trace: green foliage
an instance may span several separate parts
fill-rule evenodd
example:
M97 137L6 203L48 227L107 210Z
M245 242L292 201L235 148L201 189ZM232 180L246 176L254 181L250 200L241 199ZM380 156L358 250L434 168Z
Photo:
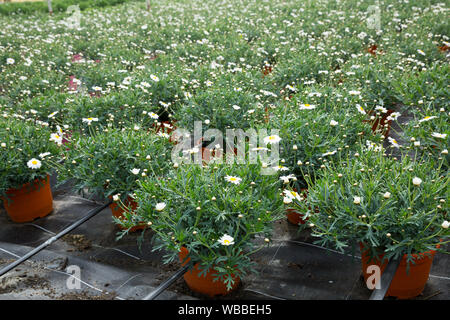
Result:
M65 164L59 167L60 182L73 177L75 181L75 189L80 191L86 188L91 193L107 197L119 194L122 201L126 200L128 196L132 196L138 185L138 181L145 176L153 176L158 177L163 176L169 165L171 146L166 137L160 136L153 131L128 129L106 129L96 130L91 128L97 125L93 121L89 127L91 132L90 136L84 135L71 137L65 153Z

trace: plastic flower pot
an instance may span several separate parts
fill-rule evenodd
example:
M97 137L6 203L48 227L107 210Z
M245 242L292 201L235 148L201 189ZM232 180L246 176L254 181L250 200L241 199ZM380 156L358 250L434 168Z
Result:
M214 281L215 274L213 269L210 269L204 277L204 275L200 276L201 269L199 269L199 262L190 270L184 274L184 279L189 288L193 291L199 293L210 296L210 297L222 295L226 295L230 293L237 288L240 282L240 278L236 276L233 277L234 283L231 290L227 290L226 284L220 280ZM184 261L189 252L186 247L182 247L179 253L179 257L181 262L183 266L189 262L190 258Z
M297 225L301 224L305 224L308 219L303 219L303 214L302 214L296 210L291 208L287 208L286 210L286 214L288 221L292 224Z
M386 295L396 297L400 299L409 299L418 296L423 291L429 276L429 274L436 251L432 250L423 253L413 254L413 259L414 263L410 263L409 267L409 271L407 274L407 254L404 255L396 272ZM361 243L360 243L362 267L365 281L369 278L370 274L367 273L367 268L371 265L376 265L380 267L381 275L389 262L387 260L383 261L383 254L374 259L370 260L368 247Z
M304 219L303 217L304 215L296 210L297 209L287 208L286 210L286 214L288 221L292 224L297 225L301 224L305 224L308 219L309 218ZM307 189L301 189L302 196L306 199L307 193ZM294 191L297 192L297 191L294 187Z
M49 177L48 174L45 179L37 179L32 182L24 184L21 188L15 189L10 189L6 192L7 196L6 198L1 197L6 210L11 219L15 222L30 222L38 218L45 217L53 211L53 199L50 186Z
M119 202L113 201L109 206L111 210L114 217L120 220L124 220L125 218L124 213L124 209L117 203ZM135 211L137 208L137 203L130 197L128 197L126 201L125 199L124 205L130 209L131 211ZM138 225L133 227L128 231L130 232L134 232L145 229L146 228L146 224L141 224L143 225ZM117 226L122 230L125 230L126 228L120 225ZM112 199L111 195L109 198Z

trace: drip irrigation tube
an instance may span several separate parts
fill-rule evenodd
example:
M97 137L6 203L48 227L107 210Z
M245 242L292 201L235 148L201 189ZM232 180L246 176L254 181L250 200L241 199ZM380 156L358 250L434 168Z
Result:
M158 287L152 292L146 296L143 300L153 300L158 296L184 274L185 274L188 269L188 264L180 269Z
M112 203L111 200L103 205L92 210L85 216L60 232L43 243L14 262L8 265L0 270L0 277L2 276L17 266L26 261L30 258L38 253L56 241L76 228L96 215Z
M383 300L395 274L399 266L400 262L401 261L397 259L394 259L390 260L383 273L380 280L380 289L374 289L369 299L370 300Z

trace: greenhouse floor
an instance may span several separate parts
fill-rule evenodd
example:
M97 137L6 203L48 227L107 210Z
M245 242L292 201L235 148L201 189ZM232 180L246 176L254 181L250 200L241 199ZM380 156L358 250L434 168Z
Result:
M152 252L147 238L140 251L137 244L138 234L130 234L116 242L117 228L112 221L110 208L104 210L68 235L52 244L45 250L0 278L0 299L142 299L181 267L179 263L163 265L160 252ZM298 234L297 228L283 219L275 223L275 232L272 243L254 256L259 273L250 275L244 278L239 288L229 296L219 299L275 299L279 300L358 299L369 299L371 292L366 287L362 278L360 258L326 249L312 244L313 240L308 231ZM3 208L0 209L0 268L12 262L86 214L100 204L70 193L61 188L54 192L54 212L45 218L39 219L32 223L18 224L11 222ZM417 299L449 299L450 277L449 256L440 253L435 256L429 280L424 291ZM156 299L204 299L205 297L192 293L180 278ZM66 283L74 283L66 268L74 265L80 268L81 285L79 289L69 289ZM145 238L152 237L149 232Z

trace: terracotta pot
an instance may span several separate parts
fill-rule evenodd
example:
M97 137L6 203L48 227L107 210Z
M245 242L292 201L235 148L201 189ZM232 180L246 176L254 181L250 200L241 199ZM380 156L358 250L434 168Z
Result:
M295 225L304 224L305 224L308 219L309 218L304 219L303 217L304 215L296 210L297 209L287 208L286 211L286 215L289 222ZM307 189L301 189L301 194L306 200L307 194ZM294 188L294 191L297 192L297 189Z
M10 189L6 192L7 198L2 198L4 206L11 219L15 222L29 222L39 218L45 217L53 211L53 199L48 176L44 179L40 180L37 179L30 183L24 184L20 189Z
M303 219L303 214L300 213L296 210L291 208L287 208L289 209L286 209L286 215L289 222L295 225L304 224L305 224L308 219Z
M207 295L211 297L219 295L226 295L230 293L237 288L240 282L240 278L236 276L233 277L234 283L231 290L227 290L226 285L223 281L218 280L214 282L213 279L214 279L213 275L215 275L214 270L210 269L205 276L198 276L202 270L198 268L200 267L198 262L191 270L187 271L184 275L184 280L191 290L199 293ZM186 247L182 247L179 256L182 266L189 262L190 258L184 261L189 252Z
M437 251L431 250L424 253L413 254L414 264L410 262L409 273L406 272L407 266L406 261L407 257L406 253L403 257L386 294L386 296L393 296L402 299L408 299L418 296L423 290L428 279L434 256ZM370 275L366 272L369 265L376 265L380 267L381 275L388 264L387 260L381 263L384 255L379 256L374 259L370 260L368 249L364 249L364 245L360 242L361 258L364 278L366 282Z
M272 66L270 66L264 65L262 70L263 76L266 76L271 73L273 69Z
M112 202L109 206L112 212L113 216L117 218L117 219L124 220L125 218L124 213L124 209L117 203L119 202ZM126 206L134 212L137 208L137 204L130 196L124 203L125 207ZM146 228L146 224L141 224L143 225L138 225L130 229L129 232L133 232L145 229ZM126 229L120 225L118 225L119 229L123 230L127 230ZM109 198L112 199L111 195Z

